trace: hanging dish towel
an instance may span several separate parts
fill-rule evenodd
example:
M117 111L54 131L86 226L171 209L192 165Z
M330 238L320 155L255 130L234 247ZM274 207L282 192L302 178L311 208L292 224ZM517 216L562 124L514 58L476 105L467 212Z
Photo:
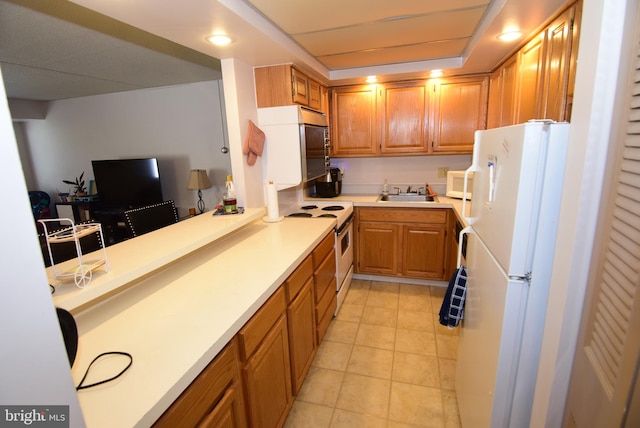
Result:
M442 305L439 314L439 323L450 328L458 326L459 322L463 319L463 312L466 293L467 272L464 266L460 266L453 274L448 285Z
M247 161L248 165L252 166L256 163L257 157L262 155L265 141L265 136L264 132L257 127L250 119L249 121L247 135L243 147L243 154L247 154Z

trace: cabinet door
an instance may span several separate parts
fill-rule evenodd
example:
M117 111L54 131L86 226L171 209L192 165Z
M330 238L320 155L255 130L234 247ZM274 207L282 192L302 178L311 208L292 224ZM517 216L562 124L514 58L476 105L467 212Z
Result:
M544 118L562 122L566 117L568 82L571 56L572 34L572 25L575 9L571 8L566 11L551 24L546 31L547 37L543 86L541 116Z
M447 247L445 239L446 235L446 225L404 225L403 230L402 274L405 276L429 279L444 279L445 256Z
M385 154L399 154L428 153L428 99L426 87L426 81L386 84L380 89L381 95L379 99L379 120L381 125L380 140L380 153Z
M332 151L332 156L337 157L362 156L372 156L377 154L376 85L366 85L362 86L351 86L332 88L332 106L331 113L332 133L331 137Z
M322 104L322 94L321 87L320 83L314 80L309 78L308 81L308 107L317 110L321 110Z
M517 55L515 55L506 62L502 68L501 77L501 98L500 102L501 106L500 111L500 117L499 126L507 126L515 124L516 104L516 89L518 70Z
M395 275L398 271L398 264L400 244L399 230L399 226L394 224L371 222L361 222L358 227L358 261L357 265L360 273L369 273L387 275Z
M293 395L296 395L300 388L308 371L316 351L315 333L316 329L315 313L315 303L313 295L313 279L309 278L300 292L297 296L289 305L287 312L292 380L292 388Z
M518 80L518 94L517 123L522 123L532 119L540 119L540 103L542 87L542 79L544 71L544 52L545 32L542 32L523 47L519 53Z
M235 387L231 387L227 391L216 407L211 412L198 426L200 428L239 428L246 427L246 423L244 415L244 408L242 407L241 392L239 388Z
M495 128L500 126L501 105L502 83L502 67L491 74L489 81L488 110L487 108L487 129Z
M255 353L248 361L243 370L247 396L247 402L250 418L250 426L270 428L282 426L291 407L292 403L291 375L289 355L289 348L286 317L282 316L273 327Z
M444 80L435 85L435 96L432 150L437 153L469 153L473 152L474 131L486 128L487 105L488 99L488 77L475 77Z
M292 89L292 99L293 103L305 105L309 105L309 91L308 93L309 80L307 76L294 68L291 69Z

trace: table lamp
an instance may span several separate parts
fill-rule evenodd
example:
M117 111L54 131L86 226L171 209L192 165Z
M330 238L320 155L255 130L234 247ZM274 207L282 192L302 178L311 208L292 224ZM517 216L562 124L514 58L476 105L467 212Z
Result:
M204 189L211 188L212 186L208 178L206 171L200 169L196 169L190 171L189 181L187 186L188 190L197 190L199 199L197 203L198 208L200 213L203 213L205 209L205 204L202 198L202 194L201 190Z

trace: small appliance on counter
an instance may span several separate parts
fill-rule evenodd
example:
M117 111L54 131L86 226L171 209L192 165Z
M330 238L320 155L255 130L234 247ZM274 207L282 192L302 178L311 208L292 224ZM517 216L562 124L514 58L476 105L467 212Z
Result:
M464 195L464 179L465 171L447 171L446 196L452 198L463 199ZM472 199L473 177L473 172L470 172L469 175L466 197L467 201Z
M329 172L325 176L315 179L315 193L311 196L326 198L338 197L341 193L342 187L342 171L338 168L330 168Z

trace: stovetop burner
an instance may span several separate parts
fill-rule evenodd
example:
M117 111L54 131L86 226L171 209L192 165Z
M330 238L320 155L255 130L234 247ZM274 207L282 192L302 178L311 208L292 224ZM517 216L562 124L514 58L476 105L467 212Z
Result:
M304 212L300 213L293 213L288 215L288 217L310 217L314 216L310 213L307 213Z
M327 211L338 211L346 209L344 207L344 206L335 205L331 205L329 206L323 207L322 210Z
M321 214L316 217L325 217L336 218L338 217L334 214L328 213L323 213L325 214Z
M319 207L316 205L307 205L299 207L303 210L309 210L316 209Z

